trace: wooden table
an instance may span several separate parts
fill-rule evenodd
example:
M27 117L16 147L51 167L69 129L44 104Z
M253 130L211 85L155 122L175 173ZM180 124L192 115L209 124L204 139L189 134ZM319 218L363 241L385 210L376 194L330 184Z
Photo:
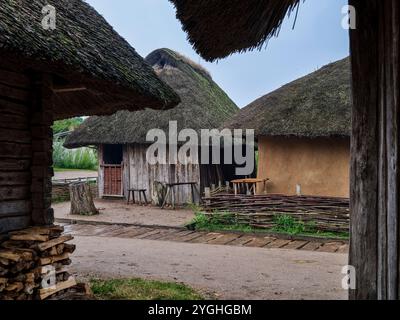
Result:
M240 192L248 193L252 193L256 196L256 188L258 183L263 183L263 189L265 194L266 192L266 184L269 179L268 179L246 178L248 179L239 179L231 181L232 185L233 183L234 191L235 195L236 195Z
M171 194L171 201L173 209L175 209L175 187L180 186L190 185L191 187L191 199L193 204L194 202L194 191L197 184L197 182L178 182L176 183L163 183L167 188L166 194L162 205L161 208L163 209L165 206L168 198Z

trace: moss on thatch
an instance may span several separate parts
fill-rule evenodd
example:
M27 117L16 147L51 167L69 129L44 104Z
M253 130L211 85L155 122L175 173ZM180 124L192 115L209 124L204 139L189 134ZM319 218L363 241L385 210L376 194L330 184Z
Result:
M202 55L205 59L212 61L216 59L225 57L235 52L240 52L250 49L261 48L269 38L279 33L280 27L286 15L294 10L300 4L300 0L205 0L199 1L177 0L169 0L175 5L177 13L177 18L183 23L183 28L188 34L188 39L194 46L198 53Z
M149 107L164 108L178 104L179 100L175 93L157 77L152 69L122 37L118 35L102 16L95 11L90 5L80 0L3 0L0 7L0 60L5 56L23 57L38 64L30 69L41 67L43 71L52 73L56 70L67 79L86 84L91 79L96 82L96 88L115 95L113 99L105 98L107 102L116 104L116 100L130 100L126 105L126 109L137 110L136 104L140 102L147 102ZM42 10L45 5L53 5L56 9L56 30L44 30L41 23L43 17ZM112 92L115 88L119 92ZM84 110L80 114L86 114ZM81 105L81 109L86 107ZM95 86L94 81L91 85Z
M349 136L351 129L351 75L349 59L347 58L325 66L317 71L284 86L277 90L258 99L244 108L235 116L223 125L228 128L255 129L256 135L273 136L323 137L334 136Z
M112 144L146 143L146 134L150 129L158 128L168 132L169 121L178 121L178 129L189 128L196 130L220 127L222 123L232 117L239 109L227 95L212 79L210 75L205 69L170 49L159 49L149 54L146 59L152 66L161 79L171 86L180 97L182 102L172 110L158 111L147 109L143 111L132 112L122 111L108 117L92 117L88 119L75 131L67 138L65 146L71 148L87 145Z

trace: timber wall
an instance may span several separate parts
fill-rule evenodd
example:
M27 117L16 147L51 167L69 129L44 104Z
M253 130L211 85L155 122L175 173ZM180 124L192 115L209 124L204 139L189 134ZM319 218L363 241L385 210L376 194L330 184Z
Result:
M30 95L30 79L25 75L13 72L9 70L5 70L0 67L0 233L15 229L27 227L31 221L31 208L32 206L30 193L31 183L32 145L30 120L30 112L28 103Z
M171 165L167 164L163 165L158 164L154 165L147 164L146 155L147 145L128 145L124 151L124 163L127 163L124 167L124 180L127 188L143 188L148 190L147 195L148 199L155 199L153 187L154 181L174 183L175 182L197 182L200 187L200 169L198 164L190 164L184 165L180 164L176 165ZM176 204L183 204L191 202L191 191L190 186L181 186L175 187L176 195ZM167 203L171 202L168 199ZM195 199L197 202L199 199Z

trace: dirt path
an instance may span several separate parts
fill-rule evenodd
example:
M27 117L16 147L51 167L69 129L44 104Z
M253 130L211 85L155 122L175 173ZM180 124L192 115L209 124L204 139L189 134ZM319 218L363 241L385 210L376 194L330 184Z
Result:
M70 202L54 204L52 206L54 210L55 218L59 221L77 220L86 221L126 224L163 226L174 227L183 226L191 221L195 216L192 210L169 210L167 209L163 210L158 207L152 206L127 205L125 200L102 200L96 199L95 204L96 208L100 210L100 214L95 216L72 216L69 214L70 210Z
M73 256L72 271L81 276L88 277L98 276L103 277L136 277L183 282L201 290L216 293L218 298L223 299L346 299L347 293L341 287L341 269L347 262L347 254L330 253L294 250L271 249L186 243L140 239L129 239L89 236L76 236L74 241L77 245L77 250Z
M59 171L54 173L54 175L53 179L55 180L68 179L87 178L93 178L98 177L98 173L97 171L79 170L68 170L66 171Z

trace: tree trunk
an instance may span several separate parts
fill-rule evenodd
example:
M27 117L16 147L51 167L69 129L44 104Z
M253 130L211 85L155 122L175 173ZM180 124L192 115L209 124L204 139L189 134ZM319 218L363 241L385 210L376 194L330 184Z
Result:
M400 2L396 0L350 0L350 4L355 7L357 15L357 27L350 34L353 86L353 125L351 153L351 221L350 264L356 268L356 288L350 291L350 299L399 299L399 227L400 219L398 190L400 186L399 163L400 158L398 149L400 120L399 91L399 58Z
M86 183L74 183L70 185L70 190L71 208L70 215L85 215L90 216L99 214L99 213L94 204L92 195L90 190L90 186Z

